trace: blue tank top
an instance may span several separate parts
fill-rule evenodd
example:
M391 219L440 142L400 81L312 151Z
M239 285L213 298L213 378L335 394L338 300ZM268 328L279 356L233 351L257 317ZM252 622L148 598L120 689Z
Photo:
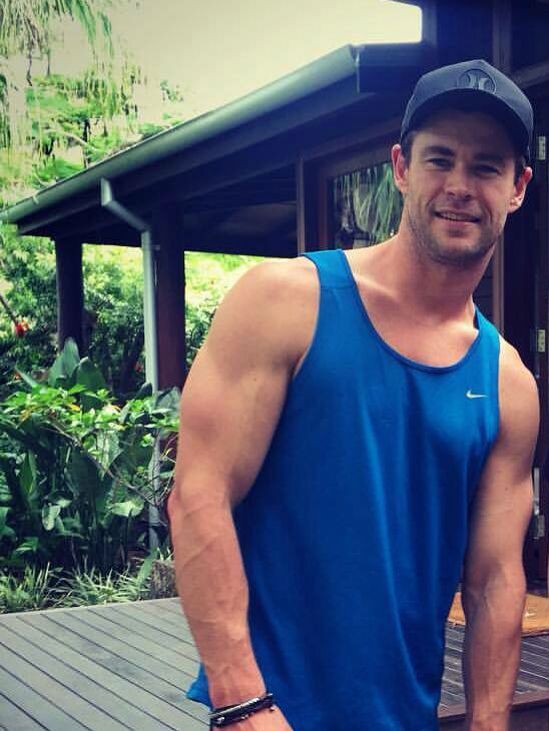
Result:
M381 339L369 319L345 254L340 249L305 253L317 266L321 289L315 335L300 369L289 385L287 397L268 452L254 485L233 513L250 589L249 624L253 649L266 683L294 731L435 731L443 667L445 622L459 579L467 540L470 505L484 464L498 431L498 377L499 337L495 328L476 309L477 337L460 361L447 367L426 366L402 356ZM203 666L186 696L210 705Z

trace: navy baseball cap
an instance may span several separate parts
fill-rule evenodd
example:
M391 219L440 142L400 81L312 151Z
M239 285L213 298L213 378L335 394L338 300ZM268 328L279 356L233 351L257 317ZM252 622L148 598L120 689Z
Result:
M426 118L437 111L454 106L461 109L485 112L497 119L507 130L519 153L529 159L533 128L533 110L529 100L519 87L509 78L484 60L478 59L454 64L436 69L425 74L419 79L406 108L401 129L401 142L408 132L419 127Z

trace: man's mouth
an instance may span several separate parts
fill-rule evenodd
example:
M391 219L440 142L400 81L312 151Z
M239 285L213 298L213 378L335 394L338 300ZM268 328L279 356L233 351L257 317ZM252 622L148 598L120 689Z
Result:
M456 222L464 222L477 223L480 221L480 217L465 213L461 212L445 211L435 211L436 216L445 220Z

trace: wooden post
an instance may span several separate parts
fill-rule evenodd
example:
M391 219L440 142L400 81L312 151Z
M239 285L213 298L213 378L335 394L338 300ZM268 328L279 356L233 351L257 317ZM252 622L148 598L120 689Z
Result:
M297 193L297 230L298 254L311 250L319 249L318 224L318 198L316 170L314 163L305 161L301 156L296 165Z
M83 303L84 299L82 265L82 243L74 240L60 240L55 242L57 284L58 341L59 351L63 348L66 338L71 337L76 341L81 355L84 351L83 326Z
M158 351L158 384L160 389L176 386L182 387L186 374L185 309L185 293L184 254L182 218L176 205L171 205L156 211L153 216L152 235L152 243L155 248Z

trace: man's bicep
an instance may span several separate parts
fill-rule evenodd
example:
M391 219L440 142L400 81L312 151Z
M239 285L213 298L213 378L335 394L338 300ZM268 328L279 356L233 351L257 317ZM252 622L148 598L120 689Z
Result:
M489 576L497 572L514 571L520 570L523 543L525 534L532 513L532 481L529 473L520 477L513 478L505 474L506 460L499 460L494 453L489 459L483 474L472 509L469 537L464 569L464 584L469 586L485 584Z
M499 571L521 571L522 549L526 530L531 516L533 499L531 473L532 462L538 431L539 415L537 389L532 376L513 354L511 362L505 365L500 386L500 432L483 471L472 508L469 540L465 562L464 584L483 584L489 575Z
M176 473L176 489L211 494L212 497L238 502L249 488L261 465L275 429L285 397L289 367L285 357L283 344L278 345L276 327L269 327L269 311L258 312L266 296L256 294L256 283L244 282L228 295L218 310L206 342L198 354L189 374L182 394L180 432Z

